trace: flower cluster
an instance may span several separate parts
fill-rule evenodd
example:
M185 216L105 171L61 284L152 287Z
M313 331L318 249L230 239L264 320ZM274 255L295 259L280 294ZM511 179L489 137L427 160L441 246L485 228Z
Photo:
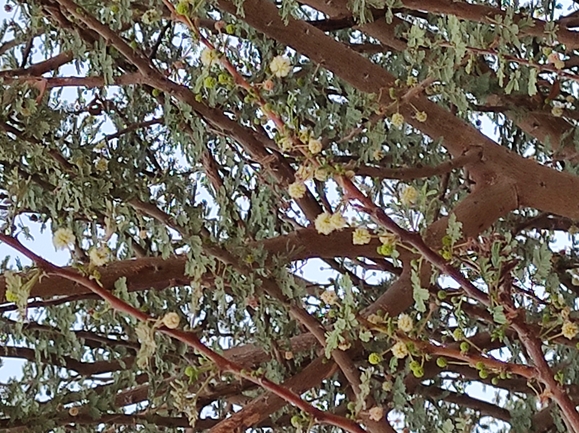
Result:
M314 139L310 138L308 142L308 149L312 155L315 155L321 152L323 147L321 141L318 139Z
M336 303L338 299L338 297L335 291L333 290L325 290L321 295L320 297L323 302L328 305L332 305Z
M106 245L101 247L93 247L89 252L89 256L91 265L96 266L103 266L109 261L110 251Z
M400 129L401 128L403 127L404 123L404 117L402 114L398 113L394 113L392 116L391 121L392 125Z
M53 237L53 244L57 250L67 249L73 246L76 239L71 229L65 228L59 228L54 232Z
M402 359L408 356L409 352L408 348L404 342L398 341L400 342L395 343L391 350L394 357L399 358L397 359Z
M416 201L418 197L418 193L416 189L412 186L408 186L406 187L405 187L401 194L400 198L401 204L405 206L409 206L415 204Z
M180 320L179 316L177 313L173 312L168 312L170 313L165 314L162 320L163 325L170 329L175 329L179 326Z
M340 230L346 226L346 222L341 213L336 213L332 214L325 212L317 216L315 223L315 227L318 233L322 234L327 235L331 233L336 230Z
M397 325L400 330L406 333L408 333L412 330L414 325L413 323L413 319L407 314L401 314L398 316L398 320Z
M353 244L356 245L364 245L370 243L371 239L371 235L369 231L365 228L356 228L356 229L353 233Z
M296 181L289 185L288 191L290 196L294 199L299 199L303 198L306 193L307 189L305 185L302 181Z
M376 406L376 407L371 408L369 411L369 418L374 421L378 422L382 420L384 417L384 409L381 407Z
M219 56L216 50L208 49L210 48L205 48L201 53L200 57L201 61L202 64L207 67L210 67L214 65L219 63Z
M420 122L425 122L427 119L427 113L423 111L418 111L415 115L416 120Z
M289 74L291 70L291 66L290 62L288 58L283 56L275 56L271 62L269 67L273 75L279 78L285 77Z
M568 320L563 323L562 328L562 334L565 338L569 339L573 339L579 332L579 328L577 324Z

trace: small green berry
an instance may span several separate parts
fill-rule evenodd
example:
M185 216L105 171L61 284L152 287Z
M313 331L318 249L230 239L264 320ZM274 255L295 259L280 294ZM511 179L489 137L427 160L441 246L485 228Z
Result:
M300 415L293 415L291 418L291 422L292 426L296 428L300 428L301 426L301 419Z
M208 76L210 77L206 77L203 82L205 88L209 89L214 88L217 83L217 81L214 77Z
M437 366L441 368L445 368L448 364L446 359L443 357L438 357L436 361Z
M456 341L462 340L464 338L464 334L462 330L463 329L457 328L453 331L453 337L455 340Z
M470 348L470 344L467 342L461 342L460 347L460 351L464 353L468 352Z
M410 370L414 370L418 368L421 368L421 365L418 361L414 360L409 363Z
M486 367L485 366L484 362L480 361L476 363L476 369L478 370L482 370Z
M491 379L491 383L496 386L500 381L499 377L496 376Z
M379 353L373 352L368 357L368 362L373 365L377 365L378 364L382 361L382 357Z
M189 11L189 3L186 1L180 1L176 7L175 9L178 14L181 15L187 15Z
M419 366L419 367L412 370L413 374L416 378L420 378L424 376L424 370L422 366Z
M234 34L235 30L235 26L233 24L229 24L225 27L226 33L230 34Z
M487 379L489 374L487 370L480 370L479 373L479 377L482 379Z
M229 82L230 80L230 76L226 74L222 73L218 75L218 82L221 84L225 84Z
M437 296L439 300L443 300L447 298L447 292L442 290L441 290L437 292Z
M161 93L162 92L158 89L156 88L152 90L152 96L154 97L158 97Z

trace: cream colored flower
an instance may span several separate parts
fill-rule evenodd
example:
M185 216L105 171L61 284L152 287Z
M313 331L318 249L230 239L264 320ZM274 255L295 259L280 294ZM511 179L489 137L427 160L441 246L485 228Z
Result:
M378 161L382 160L384 157L384 152L380 149L375 149L372 156L373 158L373 160Z
M370 232L365 228L358 227L353 233L353 244L356 245L364 245L370 243L372 237L371 236Z
M338 297L335 291L333 290L326 290L321 294L320 298L325 304L332 305L336 303L338 299Z
M73 246L76 239L71 229L65 228L60 228L54 232L53 237L53 244L57 250L65 249L69 248Z
M303 198L306 193L307 189L305 185L302 181L297 181L289 185L288 191L290 196L291 197L295 199L299 199Z
M552 115L556 117L560 117L564 114L563 107L562 107L558 105L554 106L553 106L551 110Z
M141 18L143 23L148 25L156 23L161 17L161 13L156 9L151 9L142 14L142 18Z
M327 169L323 168L317 168L314 173L314 178L319 181L323 182L327 180L329 176L329 173Z
M321 152L323 147L321 141L318 139L310 139L308 142L308 148L310 152L314 155L319 153Z
M391 381L387 380L383 382L381 388L382 386L382 390L386 392L390 392L393 388L393 384Z
M402 128L404 124L404 117L402 114L398 113L394 113L391 119L392 125L398 128Z
M427 113L423 111L418 111L415 115L416 120L420 122L425 122L427 119Z
M572 104L573 103L575 102L575 98L571 95L567 95L569 96L565 96L567 97L565 98L567 102Z
M376 406L376 407L371 408L369 411L369 415L370 419L377 422L382 420L384 417L384 409L381 407Z
M175 329L179 326L180 320L180 318L178 314L174 312L170 312L166 314L165 314L162 320L163 325L170 329Z
M283 56L275 56L271 62L269 67L274 76L281 78L286 77L290 73L291 69L290 62L288 58Z
M216 50L208 49L210 48L205 48L201 53L200 57L201 61L202 64L207 67L210 67L214 65L219 63L219 56Z
M416 85L417 84L417 80L416 77L410 75L407 77L406 84L408 87L412 87Z
M96 170L100 172L104 172L107 171L108 167L108 160L102 157L99 157L95 162L95 166Z
M294 358L293 352L289 351L285 351L284 353L284 357L286 360L290 360Z
M404 314L400 314L398 317L398 323L397 321L398 328L402 331L406 333L412 331L413 327L413 320L410 315Z
M331 220L332 215L327 212L325 212L317 216L315 223L315 227L318 233L326 235L330 234L334 229Z
M405 343L399 341L393 346L391 350L394 357L401 359L405 358L409 353L408 349Z
M401 194L400 200L402 205L407 206L413 205L416 201L418 197L418 193L416 189L412 186L409 186L405 187Z
M579 332L579 328L577 324L573 322L569 321L567 321L563 323L562 328L562 335L568 339L573 339Z
M109 260L110 252L109 248L105 246L100 247L93 247L89 252L90 263L94 266L102 266L106 264Z
M340 230L345 227L347 226L346 220L345 220L340 212L338 212L333 214L330 218L330 222L334 230Z

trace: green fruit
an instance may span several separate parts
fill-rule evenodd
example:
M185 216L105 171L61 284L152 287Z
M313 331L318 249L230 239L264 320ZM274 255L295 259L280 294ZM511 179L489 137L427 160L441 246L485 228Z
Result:
M479 372L479 376L481 379L485 379L488 378L489 373L487 372L489 371L484 370L480 370Z
M420 366L417 368L412 370L413 374L416 378L420 378L424 376L424 370L422 366Z
M414 360L410 362L409 366L411 370L414 370L418 368L421 368L421 366L419 362L415 360Z
M218 75L218 82L221 84L225 84L229 82L230 80L230 79L229 75L222 73Z
M373 365L377 365L378 364L382 361L382 356L379 354L374 352L370 354L368 358L368 362Z
M158 97L160 95L161 91L158 89L156 88L152 90L152 96L154 97Z
M447 298L447 293L445 291L441 290L437 292L437 295L438 299L443 300Z
M230 34L234 34L235 30L235 26L231 24L229 24L225 27L226 33Z
M175 9L178 14L181 15L187 15L189 11L189 3L185 1L180 1L182 2L179 2Z
M112 5L111 7L111 11L116 14L119 12L119 6L117 5Z
M213 77L206 77L203 82L204 87L208 89L214 88L217 83L217 80Z
M480 361L476 363L476 366L477 370L483 370L485 368L485 364L481 361Z
M463 352L468 352L470 348L470 344L467 342L461 342L460 347L460 351Z
M456 341L460 340L464 338L464 334L462 330L463 329L457 328L453 331L453 337L455 340Z
M301 424L301 418L299 415L295 415L291 417L291 422L292 426L296 428L300 428Z
M441 368L445 368L448 364L446 359L442 357L438 357L436 361L437 366Z
M500 381L499 377L496 376L491 379L491 383L494 385L498 385L499 381Z

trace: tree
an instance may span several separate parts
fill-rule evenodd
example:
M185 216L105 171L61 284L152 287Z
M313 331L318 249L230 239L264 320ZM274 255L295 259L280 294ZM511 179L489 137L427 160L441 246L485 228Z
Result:
M579 204L576 83L579 79L577 17L553 1L468 3L447 0L325 1L140 1L38 0L6 3L0 50L3 65L0 163L2 228L0 240L31 263L4 259L0 283L2 356L26 361L20 376L0 386L0 424L2 431L208 431L212 433L244 431L453 432L579 432L578 389ZM61 267L21 243L34 226L52 233L54 247L70 252L70 266ZM313 264L331 271L329 279L311 268Z

